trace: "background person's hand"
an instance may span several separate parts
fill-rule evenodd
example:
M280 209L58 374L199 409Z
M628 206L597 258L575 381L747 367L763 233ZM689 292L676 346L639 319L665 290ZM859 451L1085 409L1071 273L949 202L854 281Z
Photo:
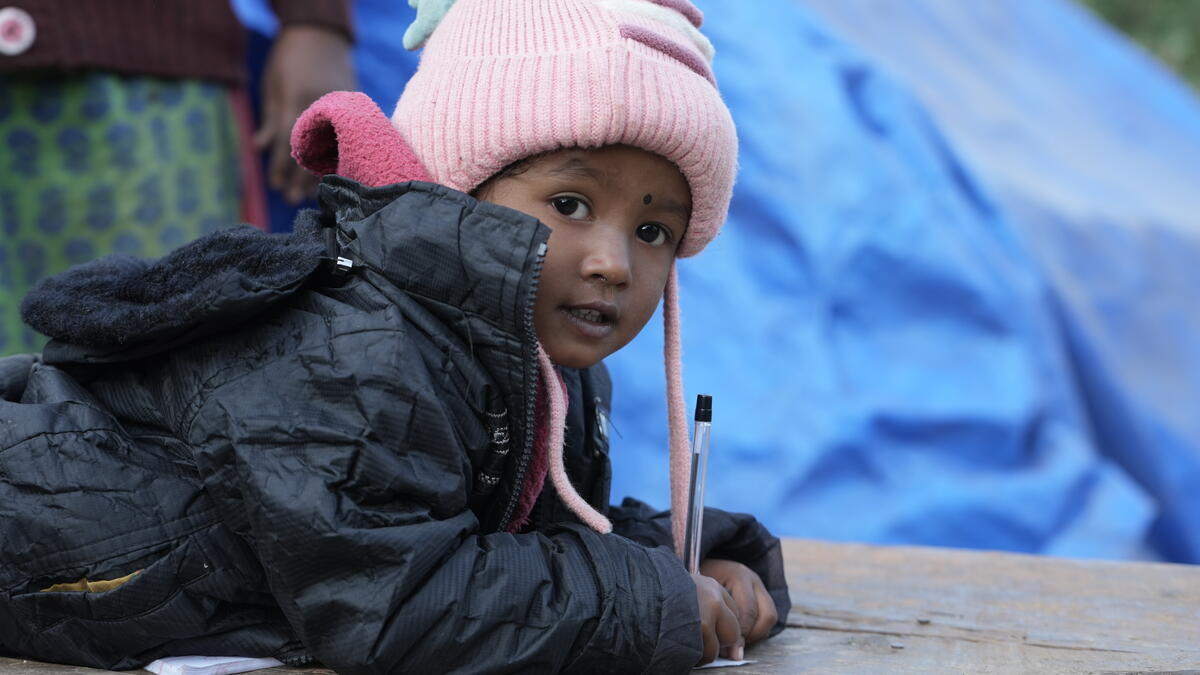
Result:
M721 650L735 646L741 639L741 630L738 623L733 599L723 586L711 577L699 573L691 575L695 584L700 613L703 642L703 656L696 666L712 662Z
M743 564L728 560L709 558L702 562L699 569L701 574L716 581L726 590L733 600L742 638L746 644L753 644L767 637L778 619L778 613L773 600L767 592L763 583L758 575Z
M262 82L262 121L253 141L257 151L269 150L267 180L270 187L280 191L287 202L294 204L314 195L317 179L297 164L290 156L290 135L296 119L316 99L331 91L354 90L356 86L349 40L339 32L315 25L303 24L289 24L281 27L274 41L264 70Z

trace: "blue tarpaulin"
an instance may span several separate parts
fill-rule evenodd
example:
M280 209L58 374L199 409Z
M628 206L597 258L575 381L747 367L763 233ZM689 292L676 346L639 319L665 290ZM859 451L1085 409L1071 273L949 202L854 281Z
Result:
M998 3L941 1L890 3L865 0L813 0L807 4L827 27L920 101L961 160L997 206L1006 228L1017 238L1042 279L1065 368L1046 374L1069 388L1094 465L1113 467L1136 485L1149 509L1149 521L1138 531L1140 511L1126 506L1109 515L1076 494L1069 507L1102 526L1077 544L1063 538L1060 524L1049 541L1028 540L1028 550L1109 555L1113 544L1135 533L1148 553L1173 561L1200 562L1200 316L1200 191L1200 103L1194 93L1141 50L1074 3L1025 0Z
M781 535L892 543L928 544L1097 557L1200 561L1200 321L1194 308L1200 283L1200 107L1194 94L1138 49L1071 2L1061 1L698 0L717 54L716 73L739 128L741 169L728 224L703 255L680 263L686 389L715 395L709 503L755 514ZM656 320L630 347L608 360L614 376L614 493L667 503L665 409L661 371L661 324ZM397 44L412 12L400 2L358 1L359 65L364 89L389 113L416 61Z

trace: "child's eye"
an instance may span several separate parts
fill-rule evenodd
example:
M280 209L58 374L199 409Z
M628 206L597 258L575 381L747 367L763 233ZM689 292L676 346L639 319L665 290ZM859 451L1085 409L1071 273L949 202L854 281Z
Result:
M586 203L578 197L564 196L552 198L551 202L552 206L561 214L569 218L577 220L582 220L590 217L590 209Z
M636 231L637 237L643 241L654 246L661 246L671 242L671 235L669 230L665 227L656 223L646 223L639 226Z

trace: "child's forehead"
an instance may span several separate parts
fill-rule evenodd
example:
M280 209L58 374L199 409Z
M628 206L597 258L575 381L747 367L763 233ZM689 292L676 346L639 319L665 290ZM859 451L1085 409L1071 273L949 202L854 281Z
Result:
M594 148L574 147L561 148L540 154L530 158L544 166L549 165L560 165L589 166L603 163L607 157L611 156L615 151L628 146L612 145Z
M546 160L538 167L545 172L555 176L590 178L596 180L604 180L614 176L619 172L614 168L606 167L604 163L595 161L590 156L571 153L564 155L542 158Z
M565 148L533 156L527 160L527 166L547 173L598 178L611 176L619 174L623 168L634 166L644 167L648 169L678 172L678 168L671 162L662 156L636 147L624 145L608 145L597 148Z

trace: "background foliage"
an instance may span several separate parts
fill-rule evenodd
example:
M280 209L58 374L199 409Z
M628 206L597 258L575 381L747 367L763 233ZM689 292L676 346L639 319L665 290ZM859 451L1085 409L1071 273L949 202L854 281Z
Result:
M1200 89L1200 0L1081 0L1113 25L1140 43L1191 83L1194 88Z

